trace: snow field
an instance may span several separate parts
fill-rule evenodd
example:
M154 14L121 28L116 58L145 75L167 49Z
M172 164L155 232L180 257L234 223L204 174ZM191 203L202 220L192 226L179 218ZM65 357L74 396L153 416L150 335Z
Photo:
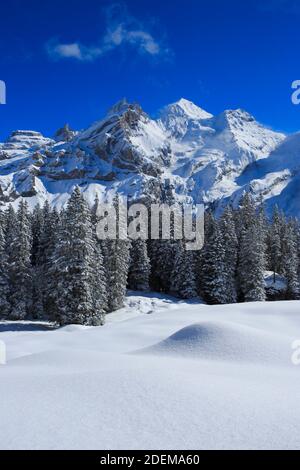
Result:
M214 307L176 301L172 298L151 294L144 296L131 293L124 309L109 315L105 326L97 328L71 326L55 330L44 324L35 326L25 322L18 325L0 324L0 340L5 341L7 349L7 366L0 366L0 449L263 449L299 449L300 421L299 389L300 385L300 369L292 364L292 343L300 337L300 302L257 303Z

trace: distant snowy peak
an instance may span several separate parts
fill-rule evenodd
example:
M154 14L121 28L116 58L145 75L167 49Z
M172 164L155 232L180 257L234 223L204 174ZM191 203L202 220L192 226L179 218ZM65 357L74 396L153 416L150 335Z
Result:
M160 120L163 126L169 134L177 138L184 137L192 123L195 122L199 123L203 121L211 119L214 116L193 103L192 102L182 98L177 102L169 105L162 109L160 115Z
M161 120L166 123L169 119L184 118L188 120L204 120L209 119L214 116L203 109L197 106L192 102L182 98L178 102L168 105L161 110Z
M25 130L17 130L12 133L8 139L3 145L7 149L29 149L37 146L37 147L54 143L51 139L45 137L40 133L35 131Z
M214 122L215 122L215 126L217 130L231 129L235 129L242 128L250 123L252 124L254 123L258 125L255 119L251 114L246 111L242 109L238 109L234 110L226 110L215 117Z
M175 115L181 116L185 116L191 119L195 120L199 120L208 119L214 116L210 113L199 107L192 102L183 98L177 102L170 105L165 108L165 111Z
M69 142L79 133L73 130L72 130L68 124L65 124L63 127L57 130L54 136L54 140L57 142Z
M86 130L80 133L76 137L66 148L65 156L69 162L75 157L74 166L79 163L86 166L82 168L82 173L87 174L89 167L94 169L94 178L98 180L109 181L121 179L125 175L141 174L155 177L160 174L161 170L169 156L168 142L166 136L157 122L150 119L138 104L130 104L123 100L111 108L103 120L96 122Z
M109 135L112 132L123 130L136 129L141 119L145 121L149 120L148 116L143 111L141 107L137 104L130 104L124 99L112 106L109 110L105 117L101 120L94 123L88 128L80 134L78 136L78 140L95 139L99 140L105 130L105 135Z
M54 144L54 140L45 137L40 133L35 131L25 130L18 130L14 131L4 143L0 143L0 160L6 160L16 156L24 156L29 154L42 148L45 148ZM1 180L1 174L0 177Z
M254 161L262 158L266 158L286 137L284 134L275 132L256 121L254 117L246 111L241 109L235 110L227 110L212 119L211 126L216 130L218 137L216 138L227 146L227 151L231 141L232 147L236 147L239 153L241 152L245 152L251 156L252 154ZM247 163L251 163L251 159Z
M290 167L294 167L299 168L300 166L300 132L294 134L287 137L275 150L270 156L270 160L271 164L275 159Z
M115 104L108 110L107 117L115 115L121 115L127 112L129 109L140 108L139 105L133 104L128 103L128 102L125 97L123 99L119 101Z

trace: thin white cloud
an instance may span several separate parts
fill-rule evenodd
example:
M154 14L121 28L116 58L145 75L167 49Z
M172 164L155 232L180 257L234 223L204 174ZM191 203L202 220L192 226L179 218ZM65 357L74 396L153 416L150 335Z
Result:
M54 59L74 59L80 61L93 61L113 50L122 46L130 46L135 49L141 54L154 57L161 56L169 56L170 50L163 47L161 43L146 29L142 23L135 18L129 15L124 5L115 4L106 12L107 22L107 27L105 35L101 38L97 45L86 46L79 42L67 43L62 43L57 40L53 40L49 41L46 47L49 56Z
M79 60L82 60L82 52L80 47L78 43L75 43L71 44L59 44L54 47L53 52L59 56L67 58L75 58Z
M143 51L152 55L156 55L160 53L161 51L160 45L158 44L150 34L144 31L129 31L127 37L128 41L133 44L137 44L141 49Z
M98 57L102 54L102 50L100 48L86 47L77 42L68 44L64 44L54 40L51 40L47 45L47 49L48 55L52 58L57 60L62 59L75 59L81 61L92 61Z

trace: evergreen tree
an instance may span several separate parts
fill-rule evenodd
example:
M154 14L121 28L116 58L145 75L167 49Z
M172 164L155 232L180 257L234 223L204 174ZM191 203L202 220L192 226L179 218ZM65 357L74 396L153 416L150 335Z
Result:
M272 223L269 230L269 243L270 261L270 265L271 269L274 273L274 283L276 279L276 273L282 274L282 231L284 222L277 206L275 206L273 214Z
M97 233L97 228L98 218L97 214L99 203L98 195L96 196L94 206L91 212L91 219L93 232L93 236L95 247L95 274L94 278L95 284L95 291L96 295L95 300L96 305L99 304L99 309L101 308L106 314L108 311L108 285L107 272L105 264L104 250L107 248L103 240L99 240ZM97 292L101 292L101 295L97 294Z
M298 256L297 235L296 228L293 222L290 221L284 225L282 233L282 261L283 273L286 278L287 282L287 298L292 300L295 299L299 299L300 293L298 271L299 261Z
M99 324L104 324L105 317L104 316L108 311L108 302L107 279L106 272L104 266L104 258L101 245L98 241L95 230L93 230L94 250L94 257L93 266L94 272L92 278L91 286L93 298L93 304L96 312L100 312Z
M221 232L218 223L212 214L208 214L206 221L207 226L206 230L205 241L201 256L201 284L200 291L207 302L211 304L222 304L226 303L226 281L224 261L225 257L225 251Z
M31 255L31 241L32 243L30 216L26 202L21 201L19 207L16 217L13 210L9 209L8 231L7 244L9 244L8 253L8 270L10 289L9 302L10 300L10 318L14 320L24 320L30 314L32 305L32 278ZM15 222L15 230L11 228Z
M151 287L154 291L169 293L171 288L171 278L174 267L174 262L176 254L176 243L172 240L149 240L149 251L151 270L151 275L150 279Z
M5 213L3 224L4 233L6 242L6 252L8 256L11 256L11 252L14 239L15 239L17 226L17 217L14 209L12 205L10 204L6 212Z
M298 219L296 220L295 219L295 224L296 238L297 248L298 266L298 278L300 283L300 224Z
M58 241L60 222L60 215L55 208L52 211L47 200L43 208L43 217L44 221L43 230L41 235L40 250L38 257L41 268L41 282L40 280L43 309L45 317L49 320L55 321L58 314L56 309L55 296L55 279L52 278L53 270L53 261L54 251Z
M175 223L174 214L171 214L170 225L170 239L163 239L163 232L161 223L159 229L159 238L150 240L148 245L151 268L150 284L152 289L161 292L170 293L171 287L171 278L174 268L174 263L177 252L177 240L175 240ZM160 199L156 201L156 203L165 205L170 208L175 204L175 200L173 187L170 185L169 181L165 181L165 182L161 189Z
M108 305L109 311L114 311L123 307L127 288L130 258L130 241L127 239L122 239L121 233L126 234L127 232L127 227L125 227L125 221L121 220L118 204L119 200L117 195L113 202L116 211L117 221L117 236L115 240L106 240L106 255L105 255L107 264L106 269L107 269L108 289Z
M6 251L6 247L4 233L1 223L0 228L0 319L7 319L9 315L10 311L10 306L8 301L9 297L9 289L8 266L8 259Z
M42 240L42 236L44 229L44 214L39 204L34 208L34 210L31 218L32 232L32 264L33 268L32 279L33 283L32 304L32 314L33 318L38 319L44 319L43 295L44 275L43 255L42 250L41 244ZM48 221L46 219L46 224Z
M40 264L39 259L40 254L41 250L40 244L43 231L44 227L44 217L43 210L38 203L35 207L31 216L32 238L32 266L34 267Z
M221 219L220 226L223 239L224 257L224 262L223 260L224 267L225 287L225 291L226 303L236 303L238 295L237 292L237 286L236 277L237 273L238 251L238 241L235 224L234 215L232 208L229 205L225 210Z
M240 289L244 301L248 302L261 301L265 301L266 299L264 276L265 268L265 247L264 238L259 225L252 220L252 224L246 226L243 230L241 235L239 255L239 264L238 269Z
M151 268L147 250L147 244L145 240L139 239L132 242L130 252L130 265L128 279L128 285L129 289L140 291L149 291L149 281Z
M99 262L102 263L99 251L97 249L92 224L90 211L77 186L70 199L67 208L60 222L56 244L52 258L52 266L50 270L52 283L52 295L56 309L57 321L62 325L70 324L99 325L103 324L106 307L106 287L104 278L100 278Z
M197 285L195 271L195 260L193 251L187 251L185 245L183 241L178 241L177 244L177 254L176 254L173 272L171 278L171 293L183 299L189 299L197 297Z
M251 226L252 226L257 217L256 209L254 201L250 193L246 192L242 197L240 207L237 213L237 221L236 225L239 237L242 235L243 230L247 230Z

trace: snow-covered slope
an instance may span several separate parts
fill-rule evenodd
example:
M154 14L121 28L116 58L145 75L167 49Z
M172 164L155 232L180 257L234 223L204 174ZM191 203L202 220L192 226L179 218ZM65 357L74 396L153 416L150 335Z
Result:
M0 449L299 449L300 419L300 405L298 393L300 382L299 368L292 364L292 344L300 335L299 302L259 303L222 306L211 306L188 304L164 296L131 294L125 308L108 316L106 326L97 328L70 326L57 330L28 323L14 324L0 324L0 340L5 341L7 349L7 366L0 366L1 381L0 394Z
M273 204L277 204L287 213L293 216L300 217L300 132L296 134L289 136L271 153L267 159L257 162L248 166L239 179L238 183L242 187L248 188L254 193L259 194L260 191L270 208Z
M220 209L226 200L238 201L244 190L250 190L257 199L266 198L269 208L276 202L292 215L300 215L299 188L299 134L287 137L262 126L248 113L240 109L223 111L220 115L214 116L187 100L182 99L175 103L167 106L162 110L158 119L151 119L138 104L128 104L124 99L112 107L104 118L83 131L74 133L67 125L58 131L52 141L33 131L16 131L4 144L0 144L0 204L5 207L9 202L17 204L20 197L26 197L31 205L47 200L58 206L64 205L75 185L80 185L89 201L93 200L96 194L102 199L108 199L113 191L118 191L133 199L148 198L156 200L163 197L166 187L180 200L211 204Z

